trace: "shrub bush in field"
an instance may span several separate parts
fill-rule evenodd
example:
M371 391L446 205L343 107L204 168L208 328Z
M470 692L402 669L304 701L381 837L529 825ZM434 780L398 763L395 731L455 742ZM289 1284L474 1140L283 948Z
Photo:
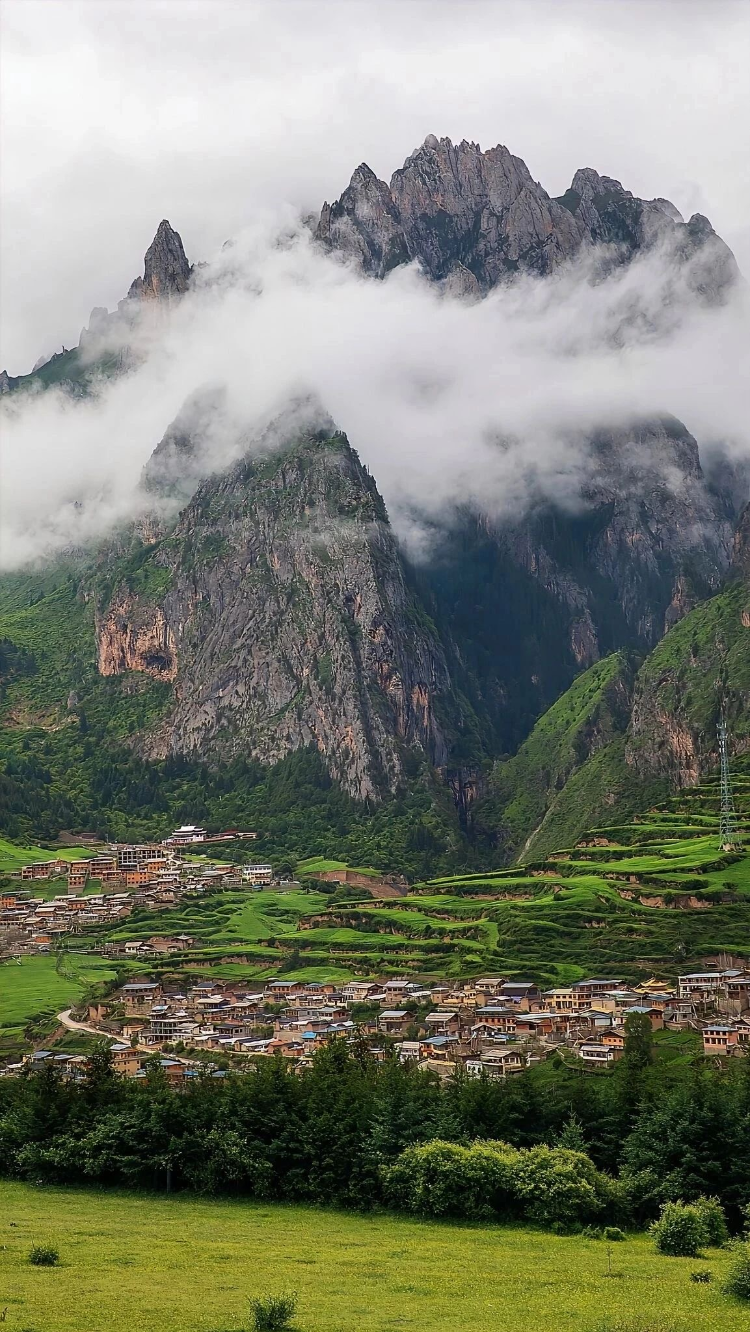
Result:
M738 1247L736 1254L728 1272L723 1288L724 1292L746 1301L750 1301L750 1244L745 1244Z
M59 1252L55 1247L47 1245L34 1245L29 1252L29 1263L36 1266L54 1266L58 1264L59 1260Z
M706 1222L698 1206L676 1202L663 1204L658 1221L654 1222L650 1228L659 1251L670 1256L698 1256L701 1246L707 1242Z
M481 1141L465 1147L439 1140L404 1150L393 1165L384 1168L382 1174L386 1199L397 1208L432 1216L457 1216L469 1219L487 1219L499 1217L524 1217L548 1226L566 1227L601 1214L611 1197L611 1182L598 1171L585 1153L542 1146L517 1150L502 1142Z
M251 1301L251 1308L254 1332L285 1332L290 1328L291 1322L296 1310L297 1302L296 1297L292 1295L259 1297Z
M565 1149L538 1146L517 1152L513 1173L513 1188L516 1199L520 1202L523 1215L544 1225L559 1223L565 1226L598 1215L603 1211L608 1191L605 1177L598 1172L589 1157L582 1153Z
M383 1178L387 1201L400 1209L436 1217L455 1216L471 1219L486 1219L511 1210L513 1201L513 1166L517 1151L503 1143L477 1143L468 1148L451 1143L435 1140L422 1145L405 1149L392 1166L383 1169Z
M711 1198L701 1197L694 1204L703 1219L705 1235L704 1241L707 1245L719 1247L728 1242L729 1236L724 1210L717 1198Z

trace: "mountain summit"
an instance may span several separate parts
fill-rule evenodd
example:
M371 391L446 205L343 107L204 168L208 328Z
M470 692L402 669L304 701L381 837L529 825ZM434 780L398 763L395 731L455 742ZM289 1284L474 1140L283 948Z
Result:
M187 290L192 270L186 256L180 236L165 218L160 223L152 243L145 255L143 278L137 277L131 285L128 294L129 298L152 299L168 299L181 295Z
M710 271L701 275L700 290L713 299L738 275L731 251L700 214L686 222L667 199L638 200L617 181L588 168L577 171L570 188L560 198L551 198L531 175L525 163L502 144L483 152L478 144L430 135L393 175L389 185L378 179L366 164L359 165L338 201L323 206L316 234L322 245L351 257L367 272L381 277L401 263L417 259L433 279L450 279L452 287L477 295L518 272L550 273L587 245L613 245L624 261L664 237L684 260L701 251Z

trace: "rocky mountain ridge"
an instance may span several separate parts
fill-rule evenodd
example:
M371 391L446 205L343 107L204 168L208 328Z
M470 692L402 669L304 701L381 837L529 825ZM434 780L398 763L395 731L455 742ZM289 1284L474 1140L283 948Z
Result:
M502 766L575 679L624 650L620 667L590 717L581 704L574 743L560 745L555 777L557 814L584 777L611 760L624 785L695 781L714 760L715 700L732 677L737 717L750 715L743 665L750 608L742 588L750 563L750 519L746 511L733 542L733 497L705 480L696 440L670 416L604 426L570 445L586 459L578 492L556 503L541 499L514 522L472 512L447 525L428 565L411 566L396 542L378 488L334 423L276 426L267 439L232 421L232 453L219 457L215 438L224 435L224 390L198 386L153 452L143 476L144 520L105 549L88 594L96 598L96 664L103 679L149 677L167 688L170 706L133 741L152 760L181 754L218 764L244 754L269 765L312 746L332 776L356 800L376 802L429 765L442 773L466 824L483 799L490 760ZM399 264L415 261L449 292L479 297L519 273L551 274L587 247L606 246L609 262L623 263L661 242L689 270L696 300L720 301L737 274L732 255L698 214L685 223L668 200L637 200L616 181L584 168L561 198L552 200L509 150L429 137L386 185L362 164L339 201L323 207L316 239L378 280ZM84 386L102 365L92 358L99 343L184 296L194 275L180 238L165 219L145 256L143 272L113 314L96 308L76 350L59 354L37 370L35 382ZM512 776L530 772L527 752L494 786L495 826L509 804L513 849L528 833ZM147 511L166 498L173 517L154 521ZM650 655L638 674L629 654ZM549 810L541 798L535 811L543 821Z
M380 278L402 263L417 260L432 279L447 281L452 291L476 296L520 272L550 274L587 246L613 246L622 262L663 239L682 260L701 256L695 287L707 300L717 300L738 275L734 258L703 215L695 214L685 223L675 206L665 199L638 200L617 181L588 168L577 171L567 192L554 199L532 177L525 163L501 144L484 152L476 143L463 140L458 144L431 134L386 184L364 163L357 167L345 192L332 204L324 203L315 234L322 245L349 258L365 272Z

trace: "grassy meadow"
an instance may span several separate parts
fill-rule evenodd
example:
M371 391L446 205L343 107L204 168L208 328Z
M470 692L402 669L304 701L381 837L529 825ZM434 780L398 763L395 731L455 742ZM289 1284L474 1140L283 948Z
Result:
M610 1248L600 1241L558 1237L528 1228L454 1225L380 1215L369 1217L301 1207L90 1192L4 1183L0 1184L0 1304L11 1332L227 1332L246 1326L249 1297L292 1290L298 1294L297 1326L301 1332L379 1332L394 1328L428 1332L593 1332L624 1319L635 1328L673 1332L747 1332L749 1311L719 1292L730 1255L714 1249L698 1260L657 1256L649 1238L640 1234ZM59 1268L34 1268L26 1260L31 1244L53 1242L61 1250ZM693 1284L690 1271L710 1267L713 1283Z
M52 954L25 957L0 963L0 1058L18 1054L26 1045L25 1030L30 1022L39 1028L38 1038L32 1042L39 1047L43 1030L54 1027L57 1012L76 1003L96 981L111 980L116 974L110 964L98 956L85 954L67 955L61 964Z

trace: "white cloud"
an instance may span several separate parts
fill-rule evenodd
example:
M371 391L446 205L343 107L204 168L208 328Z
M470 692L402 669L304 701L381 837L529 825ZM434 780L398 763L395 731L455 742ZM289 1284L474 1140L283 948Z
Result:
M288 212L247 230L203 271L199 285L178 306L148 322L140 366L89 400L70 400L57 391L7 400L0 501L6 568L50 550L93 540L133 514L142 500L136 491L142 467L187 398L204 386L227 385L226 411L216 423L211 446L224 462L241 428L271 416L296 395L315 394L348 436L376 478L398 529L413 541L420 540L419 516L442 520L455 504L468 502L493 515L518 515L533 493L573 500L588 469L584 438L590 428L670 411L685 421L703 443L722 438L744 457L750 457L746 404L747 295L742 287L727 307L702 309L686 294L685 277L664 251L653 251L601 282L591 282L590 260L544 280L529 278L495 291L482 302L464 303L443 296L412 267L394 271L384 283L367 279L317 250Z
M700 205L746 265L750 257L750 186L746 169L748 6L728 0L435 0L282 0L94 0L8 0L3 9L2 77L3 178L1 367L23 374L42 353L75 343L92 305L113 304L126 290L160 218L166 215L181 232L191 259L202 258L253 220L259 209L314 208L341 193L355 165L363 160L387 178L428 132L509 145L553 195L566 189L576 168L589 165L616 177L639 196L670 196L682 211Z

